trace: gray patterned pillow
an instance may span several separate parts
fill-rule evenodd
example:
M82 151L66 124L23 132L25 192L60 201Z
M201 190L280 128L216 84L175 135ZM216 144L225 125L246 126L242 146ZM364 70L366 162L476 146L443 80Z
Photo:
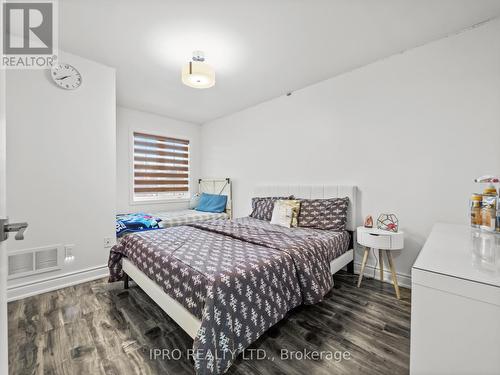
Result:
M286 200L293 199L293 196L288 196L286 197L258 197L252 198L252 212L250 215L250 217L257 219L269 221L271 220L274 207L274 203L278 200Z
M301 199L301 206L298 221L298 226L329 230L345 230L347 219L347 212L349 201L349 197L343 198L321 199Z

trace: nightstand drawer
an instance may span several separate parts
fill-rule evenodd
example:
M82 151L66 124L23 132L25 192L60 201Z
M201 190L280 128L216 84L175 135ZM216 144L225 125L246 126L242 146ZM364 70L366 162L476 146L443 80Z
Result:
M374 234L366 232L359 232L358 235L357 242L362 245L378 249L391 249L391 236L382 234Z

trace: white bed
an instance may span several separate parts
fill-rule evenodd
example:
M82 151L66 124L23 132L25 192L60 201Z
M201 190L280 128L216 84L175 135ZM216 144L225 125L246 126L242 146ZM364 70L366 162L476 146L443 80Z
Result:
M221 179L198 179L198 194L204 193L222 195L227 195L227 200L225 212L220 213L204 212L191 209L157 212L151 213L152 216L160 218L162 220L159 224L159 228L166 228L174 226L183 225L207 220L226 219L232 218L232 196L231 181L228 177Z
M356 205L357 187L350 185L263 185L257 187L255 193L255 197L278 196L288 196L292 195L296 198L311 199L340 198L349 197L349 206L347 216L346 230L351 231L351 244L356 243L354 236L356 231ZM349 250L331 262L330 269L332 275L345 267L354 260L354 245Z
M122 263L123 271L137 283L141 289L145 292L189 335L194 339L201 325L201 321L187 310L187 309L163 291L163 289L128 260L124 258ZM346 229L350 231L352 236L354 236L356 227L356 206L357 186L351 186L329 185L313 186L259 186L256 190L255 196L276 196L293 195L298 198L310 199L317 198L324 198L347 197L350 199L347 224ZM331 262L330 267L331 274L334 274L345 267L352 263L354 259L354 251L351 247L349 250ZM125 279L125 287L128 288L128 278ZM353 237L351 243L356 243Z

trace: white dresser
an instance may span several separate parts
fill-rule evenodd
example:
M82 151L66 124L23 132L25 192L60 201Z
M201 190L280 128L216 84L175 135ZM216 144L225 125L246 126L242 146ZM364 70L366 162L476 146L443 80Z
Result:
M410 375L442 374L482 374L500 374L500 235L492 234L481 234L464 225L436 224L413 266L412 271L411 355L410 360Z

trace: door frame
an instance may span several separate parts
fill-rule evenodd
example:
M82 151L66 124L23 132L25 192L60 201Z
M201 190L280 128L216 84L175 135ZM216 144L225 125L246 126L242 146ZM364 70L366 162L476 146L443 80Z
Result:
M0 244L0 375L8 374L8 324L7 301L7 251L5 241L1 241ZM0 218L7 218L6 205L6 70L0 68ZM4 0L0 0L0 20L3 20L3 8ZM0 51L3 51L3 34L0 29Z

